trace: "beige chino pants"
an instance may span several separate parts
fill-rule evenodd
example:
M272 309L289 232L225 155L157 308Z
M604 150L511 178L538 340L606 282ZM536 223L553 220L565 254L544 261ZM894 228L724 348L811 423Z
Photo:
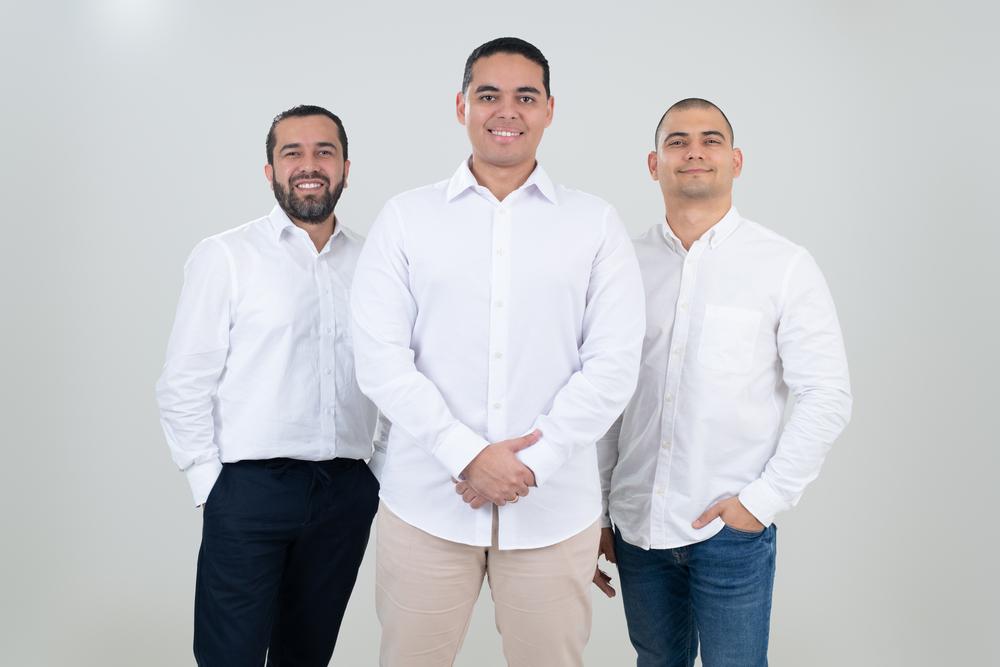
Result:
M465 637L484 576L488 577L495 608L495 619L508 665L516 667L581 667L584 648L590 636L592 613L590 587L596 565L600 530L598 521L580 533L557 544L541 548L500 551L497 547L497 516L494 508L493 547L477 547L437 538L405 522L380 503L377 520L376 575L376 609L382 628L380 663L383 667L435 667L452 665Z

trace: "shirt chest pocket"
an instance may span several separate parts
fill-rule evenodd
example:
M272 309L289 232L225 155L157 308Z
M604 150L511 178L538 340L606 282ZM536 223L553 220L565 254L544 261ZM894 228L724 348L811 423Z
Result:
M698 359L701 364L710 369L735 373L745 373L751 369L760 325L761 313L755 310L708 304L706 308L698 354Z

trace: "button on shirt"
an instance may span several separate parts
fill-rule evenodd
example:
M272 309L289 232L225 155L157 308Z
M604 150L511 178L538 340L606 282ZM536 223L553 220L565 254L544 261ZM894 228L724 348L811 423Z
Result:
M450 180L399 195L386 204L370 233L358 265L352 298L359 383L391 424L386 434L381 427L374 466L379 471L382 501L400 518L428 533L455 542L485 546L491 543L492 505L473 510L455 493L453 481L486 445L541 429L542 440L517 455L534 473L537 485L525 499L499 508L499 549L531 548L555 544L583 530L601 516L601 500L595 443L625 406L635 386L644 323L641 280L632 246L613 208L598 198L554 185L539 166L522 186L501 202L477 182L465 162Z
M849 421L851 405L848 370L839 324L830 292L811 254L758 224L741 218L735 208L686 250L666 223L655 226L635 243L646 293L647 322L638 387L625 412L599 444L603 490L609 495L610 517L628 543L645 548L672 548L703 541L723 528L721 518L696 531L690 524L716 501L735 495L762 524L769 525L776 513L795 505L807 484L816 478L828 449ZM795 400L788 422L782 427L783 411L790 391Z
M316 461L338 457L359 459L369 457L376 414L373 404L361 393L355 378L348 294L363 238L338 224L328 244L318 253L307 233L294 225L278 206L266 217L206 239L194 249L185 267L185 278L165 364L156 388L164 432L174 460L187 475L197 505L205 502L224 462L282 457Z

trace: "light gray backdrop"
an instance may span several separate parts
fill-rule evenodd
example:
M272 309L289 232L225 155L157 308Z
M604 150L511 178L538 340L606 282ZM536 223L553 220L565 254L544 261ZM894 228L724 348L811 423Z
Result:
M448 176L468 152L465 132L454 120L454 98L468 51L492 37L513 33L537 43L551 60L556 117L542 144L541 159L554 179L612 200L634 234L661 220L662 202L644 167L656 119L670 102L693 94L714 100L727 111L747 160L736 193L740 212L811 248L829 279L845 330L856 398L854 420L798 508L780 517L779 561L773 613L772 665L1000 665L996 565L998 218L989 190L998 177L996 17L988 3L790 2L728 3L563 3L195 2L188 0L94 0L62 3L4 3L0 10L3 218L2 306L3 578L0 594L0 662L6 665L169 666L190 664L192 590L201 519L162 439L153 394L188 252L199 239L265 214L274 202L262 175L264 134L274 113L301 102L325 105L344 117L354 164L338 217L363 233L389 195ZM335 655L337 665L375 665L378 640L371 557L364 564ZM632 663L620 602L596 598L588 666ZM486 591L457 664L484 667L502 664Z

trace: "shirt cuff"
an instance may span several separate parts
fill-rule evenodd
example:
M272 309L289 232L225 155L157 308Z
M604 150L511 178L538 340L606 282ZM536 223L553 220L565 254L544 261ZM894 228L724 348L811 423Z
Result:
M458 424L450 429L437 445L434 451L434 455L447 469L456 480L468 465L489 443L462 423Z
M215 457L205 462L193 465L185 471L194 498L195 506L199 506L205 503L222 469L222 464L219 458Z
M772 523L776 514L788 508L788 504L772 490L765 480L761 478L756 480L748 485L740 492L739 497L741 504L761 523L766 527Z
M543 436L538 442L518 452L517 456L524 465L531 469L534 475L536 486L541 487L564 462L556 448L548 441Z

